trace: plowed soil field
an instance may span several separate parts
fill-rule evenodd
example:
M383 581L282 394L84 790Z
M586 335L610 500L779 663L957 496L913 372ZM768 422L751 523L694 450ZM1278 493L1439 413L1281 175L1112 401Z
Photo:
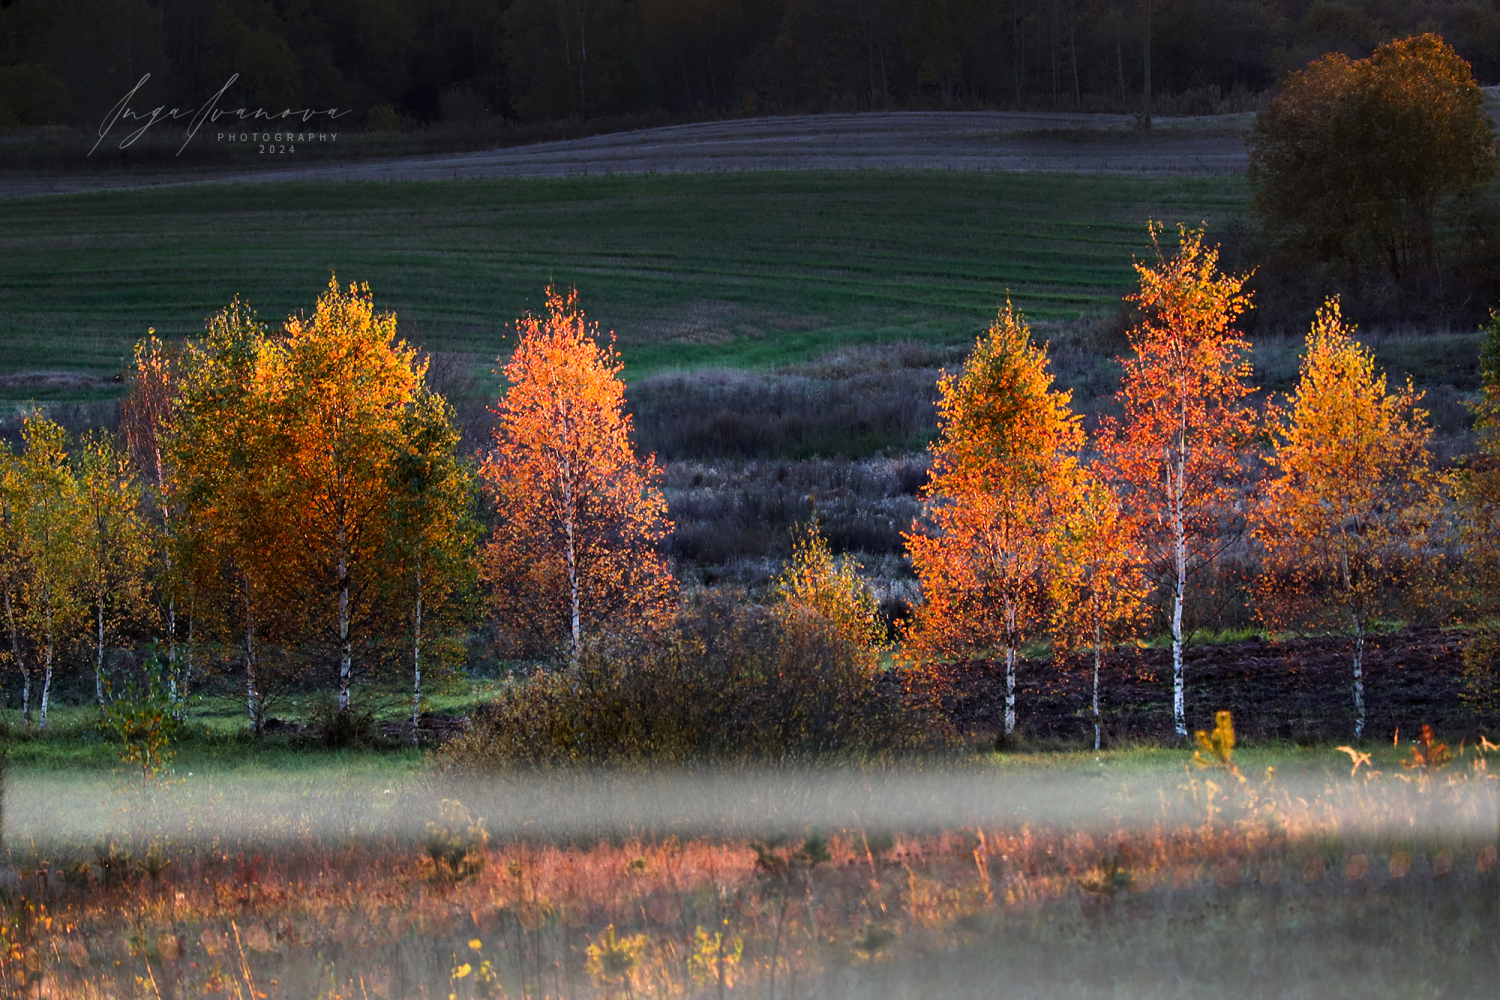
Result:
M1232 710L1237 734L1242 741L1347 741L1353 737L1352 644L1339 638L1304 638L1274 643L1258 640L1190 647L1185 651L1186 705L1190 730L1211 729L1215 710ZM1460 737L1500 729L1494 716L1477 715L1458 697L1462 686L1461 638L1453 633L1434 630L1411 630L1366 638L1365 655L1366 737L1391 740L1398 730L1413 737L1424 723L1433 725L1438 735L1456 744ZM1171 649L1113 650L1101 674L1100 689L1105 739L1108 744L1170 740L1173 734ZM1093 740L1089 705L1092 660L1023 660L1018 667L1017 726L1025 737L1038 743L1082 745ZM975 661L956 671L953 696L955 716L962 729L984 739L1000 731L1004 711L1004 669L1002 661Z
M0 171L0 198L161 185L262 182L444 180L762 171L878 169L1193 175L1238 175L1246 168L1245 139L1253 114L1158 119L1153 130L1136 129L1131 115L982 112L910 112L779 116L671 126L473 152L304 163L255 155L255 142L238 144L246 151L238 168L122 169L39 173ZM206 133L193 141L212 142L216 137Z

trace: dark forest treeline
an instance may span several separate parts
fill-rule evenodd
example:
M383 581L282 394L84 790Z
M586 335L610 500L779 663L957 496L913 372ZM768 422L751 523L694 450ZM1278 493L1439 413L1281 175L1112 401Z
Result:
M353 108L358 124L467 123L490 116L527 120L585 118L651 111L685 115L942 106L1131 108L1139 101L1144 79L1144 7L1141 0L6 0L0 8L0 124L95 123L146 72L153 78L140 103L196 105L238 72L229 107ZM1153 94L1176 96L1175 109L1206 112L1241 106L1228 98L1267 90L1287 71L1331 50L1364 57L1382 40L1437 29L1472 66L1480 83L1500 82L1500 13L1490 1L1390 2L1383 0L1156 0L1151 9Z

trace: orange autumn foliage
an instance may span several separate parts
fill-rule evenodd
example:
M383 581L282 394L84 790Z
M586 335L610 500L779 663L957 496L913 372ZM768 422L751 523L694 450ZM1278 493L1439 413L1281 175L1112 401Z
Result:
M1250 305L1243 287L1248 277L1220 274L1217 250L1203 246L1203 232L1179 227L1180 248L1169 261L1158 243L1160 225L1152 223L1151 234L1157 257L1155 264L1136 263L1141 289L1127 298L1140 309L1141 319L1127 332L1133 355L1122 359L1123 379L1115 398L1121 413L1103 419L1099 441L1107 468L1146 545L1148 563L1171 593L1174 672L1174 720L1179 734L1187 735L1182 668L1183 614L1189 577L1216 556L1240 496L1235 482L1240 468L1240 448L1254 434L1255 414L1244 400L1251 393L1249 347L1231 325Z
M1060 540L1056 569L1050 582L1051 636L1059 652L1089 651L1093 661L1092 707L1096 751L1101 745L1100 676L1111 644L1130 635L1142 618L1147 592L1136 525L1124 514L1116 490L1091 470L1079 470Z
M1364 728L1363 641L1372 616L1388 608L1403 574L1425 549L1429 516L1425 506L1435 482L1427 446L1431 431L1411 384L1388 393L1385 376L1377 371L1372 352L1352 338L1352 329L1343 322L1336 298L1322 307L1309 333L1299 381L1287 408L1274 407L1269 416L1274 440L1273 473L1265 503L1258 509L1254 533L1266 549L1266 566L1257 587L1262 619L1276 626L1331 625L1353 636L1353 681L1356 739Z
M188 342L182 353L175 400L163 450L169 477L167 488L181 512L173 535L175 564L185 598L191 603L189 634L236 644L244 670L246 705L254 733L262 732L267 695L267 645L288 639L279 591L281 555L290 548L270 497L265 470L274 466L273 432L275 425L261 376L272 348L270 335L247 304L236 298L227 308L209 319L203 339Z
M1055 390L1045 347L1032 345L1029 328L1007 302L960 372L944 374L939 383L939 438L932 446L934 465L924 496L924 520L905 535L907 549L923 591L923 603L915 609L907 635L909 647L920 656L951 656L996 645L1004 648L1007 681L1006 734L1015 727L1015 672L1018 647L1041 622L1046 581L1074 479L1084 431L1069 406L1071 392Z
M494 447L480 470L497 510L496 527L484 554L483 576L491 587L501 630L522 648L534 651L565 642L572 662L577 663L586 637L606 627L617 634L647 629L665 619L673 607L676 583L657 546L670 530L655 457L637 458L630 441L631 417L625 410L623 365L613 347L598 344L598 325L587 322L574 289L564 294L549 286L545 314L518 319L519 344L503 371L509 387L495 409Z

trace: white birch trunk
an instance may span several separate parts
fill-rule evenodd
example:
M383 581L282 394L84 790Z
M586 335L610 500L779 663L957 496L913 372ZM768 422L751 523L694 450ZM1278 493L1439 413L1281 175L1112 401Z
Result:
M51 602L49 598L46 609L46 640L44 662L44 673L40 704L40 716L39 725L41 729L45 730L48 723L48 710L50 694L50 686L53 672L54 650L53 617Z
M1366 715L1362 661L1364 637L1363 617L1357 617L1355 644L1353 659L1353 697L1356 716L1355 725L1355 740L1361 739L1365 727Z
M580 663L582 640L580 586L576 559L574 523L570 520L567 525L566 557L567 561L571 600L571 618L570 661L575 668Z
M102 598L96 602L96 660L95 664L96 684L96 698L100 709L104 709L105 697L103 685L104 657L104 603Z
M1006 705L1004 723L1004 732L1008 737L1013 733L1016 722L1016 651L1013 637L1015 633L1015 609L1013 603L1007 600L1006 611L1007 634L1006 643Z
M582 634L581 621L581 585L576 555L577 501L570 459L564 458L562 462L562 499L563 527L565 535L565 557L570 593L570 664L577 668L581 659Z
M1176 454L1168 456L1168 475L1171 501L1175 572L1172 628L1173 684L1173 708L1175 729L1178 736L1186 737L1187 733L1183 669L1183 615L1186 585L1186 547L1184 506L1185 494L1186 432L1185 427L1180 430Z
M169 599L167 611L168 639L167 664L167 672L169 700L173 707L173 718L181 718L177 707L179 703L179 687L176 664L175 621L175 600ZM168 560L168 570L170 573L170 560Z
M194 621L190 613L187 637L184 644L182 658L183 664L180 677L174 665L169 667L169 675L173 717L180 721L185 720L186 702L189 693L194 664L193 655L194 629ZM175 658L175 648L170 655Z
M414 746L419 745L419 724L421 707L421 647L423 600L421 569L419 564L416 571L416 589L413 654L414 672L413 707L412 721L413 725L412 740Z
M22 655L18 632L15 624L11 590L7 587L4 591L4 603L11 640L13 656L22 677L22 694L23 716L25 724L29 729L32 722L30 703L30 671Z
M1016 725L1015 662L1015 650L1013 646L1007 645L1006 650L1006 689L1005 732L1007 736L1012 734Z
M340 558L339 625L340 653L340 674L339 711L341 715L346 715L350 709L350 691L352 672L352 645L350 638L349 592L345 557L341 554Z
M258 736L263 730L263 720L261 716L255 664L255 649L253 608L249 606L248 589L247 583L247 607L244 654L245 658L247 707L254 734Z
M1102 651L1102 626L1096 618L1093 649L1094 659L1093 666L1092 707L1094 726L1094 749L1097 754L1101 748L1101 723L1099 693L1099 685Z

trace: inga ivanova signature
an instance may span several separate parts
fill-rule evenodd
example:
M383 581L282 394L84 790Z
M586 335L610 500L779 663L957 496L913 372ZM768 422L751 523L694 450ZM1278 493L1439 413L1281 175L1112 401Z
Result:
M224 95L239 78L239 74L234 74L203 104L195 108L158 106L148 111L137 112L130 104L151 77L146 72L109 112L99 127L98 138L90 151L90 156L119 123L127 127L138 122L142 124L122 137L119 148L123 149L132 145L153 126L162 121L178 121L187 117L186 137L176 155L180 155L205 122L217 123L221 117L233 117L236 123L263 120L269 122L299 118L304 124L319 116L326 116L331 122L348 114L352 109L329 108L325 110L304 109L298 110L267 111L262 108L223 109L218 106Z

